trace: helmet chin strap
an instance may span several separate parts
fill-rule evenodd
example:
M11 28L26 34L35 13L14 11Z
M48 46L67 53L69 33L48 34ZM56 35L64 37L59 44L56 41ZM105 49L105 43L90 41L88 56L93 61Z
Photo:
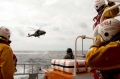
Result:
M0 40L2 40L7 43L10 44L11 42L11 41L2 36L0 36Z
M106 5L105 4L101 6L97 11L99 13L104 9Z
M111 42L111 41L115 41L120 40L120 38L117 36L120 36L120 32L117 33L117 34L112 37L109 41L106 41L105 45Z

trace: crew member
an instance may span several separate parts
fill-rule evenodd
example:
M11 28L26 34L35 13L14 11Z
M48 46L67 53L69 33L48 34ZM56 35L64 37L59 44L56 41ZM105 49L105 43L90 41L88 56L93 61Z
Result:
M93 69L93 70L97 70L97 72L99 76L99 77L103 77L98 79L120 79L120 21L116 19L111 19L113 18L105 20L100 24L100 26L98 30L98 35L100 38L100 40L96 40L92 46L91 44L91 46L87 53L86 57L86 61L87 65ZM103 75L100 75L101 74Z
M0 28L0 79L14 79L14 76L13 78L15 71L15 67L13 57L13 52L11 47L10 46L11 41L10 40L10 30L7 28L3 26L1 27Z
M65 59L74 59L74 57L73 52L71 48L67 48L66 52L67 52L64 58Z

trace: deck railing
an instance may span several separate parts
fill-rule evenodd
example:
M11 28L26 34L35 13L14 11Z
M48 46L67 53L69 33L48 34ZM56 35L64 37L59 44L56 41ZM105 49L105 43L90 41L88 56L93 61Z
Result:
M77 57L84 57L85 59L85 54L83 52L83 39L92 39L92 40L94 39L90 37L86 37L85 35L81 35L83 36L78 36L75 41L75 51L74 55L75 53L74 59L75 57L74 61L75 59L74 66L74 76L76 76L76 63ZM78 38L81 38L82 40L82 55L77 55L77 42Z
M47 69L51 66L47 64L43 65L44 64L40 65L42 64L17 64L17 68L16 66L17 72L16 71L14 75L16 76L17 75L29 75L29 77L30 77L30 74L36 74L36 78L38 79L38 74L44 74L44 73L46 68ZM25 71L28 69L30 71ZM22 69L19 69L20 66ZM41 69L44 67L45 69ZM21 71L23 72L18 72ZM28 78L30 79L32 78L30 78Z

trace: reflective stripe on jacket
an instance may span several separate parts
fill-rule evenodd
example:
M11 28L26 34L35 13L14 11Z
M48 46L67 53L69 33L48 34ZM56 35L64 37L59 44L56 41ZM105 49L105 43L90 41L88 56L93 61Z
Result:
M13 77L14 76L14 72L15 72L15 66L14 66L14 61L13 61L13 53L12 50L9 45L7 45L3 43L0 43L0 67L1 67L0 73L2 73L3 79L15 79ZM2 79L2 78L0 77L0 79ZM0 75L1 76L1 75Z
M120 41L114 41L116 42L111 42L105 46L102 46L98 48L99 47L91 47L88 51L87 55L86 56L86 61L87 65L91 67L92 69L99 70L107 70L116 69L120 69Z

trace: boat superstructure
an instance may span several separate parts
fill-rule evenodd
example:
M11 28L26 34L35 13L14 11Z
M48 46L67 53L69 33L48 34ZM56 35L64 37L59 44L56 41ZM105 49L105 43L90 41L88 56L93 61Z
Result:
M84 49L83 51L83 46L84 44L83 43L84 39L88 39L92 40L94 39L90 37L86 37L85 35L79 36L78 36L75 41L75 46L74 57L75 59L69 59L71 60L67 59L68 60L64 59L66 60L63 59L60 60L60 59L59 58L60 61L59 60L59 64L56 65L56 66L55 65L54 63L54 66L56 67L57 66L58 66L58 70L57 68L51 67L53 68L47 69L46 68L45 75L45 79L89 79L87 78L92 79L93 79L93 73L89 71L91 70L89 67L85 66L85 70L83 70L83 73L81 69L80 71L82 72L77 72L78 70L79 69L84 67L82 66L78 68L76 64L76 62L79 62L77 59L79 57L85 58L85 54L83 53ZM78 55L77 52L77 42L78 38L81 38L82 40L82 51L81 55ZM75 63L70 62L69 63L70 66L71 64L72 63L73 67L73 69L71 70L72 67L71 66L69 68L67 64L67 67L65 67L65 62L66 63L69 61L75 61L73 62ZM62 61L62 60L65 61L64 64L64 66L62 66L63 68L63 70L60 69L61 66L60 63ZM82 63L81 61L80 63ZM57 59L56 60L57 62Z

